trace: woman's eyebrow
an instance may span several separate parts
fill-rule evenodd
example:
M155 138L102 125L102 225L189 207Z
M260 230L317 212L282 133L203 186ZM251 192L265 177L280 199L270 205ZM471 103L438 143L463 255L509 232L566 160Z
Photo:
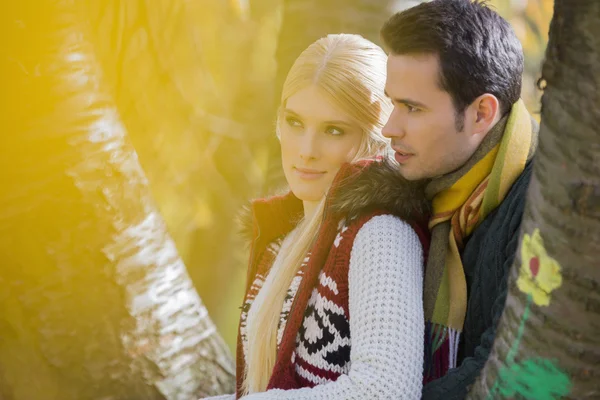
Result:
M294 115L300 117L300 115L294 111L290 109L286 108L283 109L284 113L286 113Z
M347 127L351 127L352 125L351 123L346 121L340 120L333 120L331 121L325 121L324 124L335 125L342 125Z
M342 125L347 127L351 127L352 123L347 121L341 120L327 120L329 121L324 121L323 124L338 125ZM286 108L283 109L284 113L290 114L299 118L302 119L302 116L296 112L290 109Z

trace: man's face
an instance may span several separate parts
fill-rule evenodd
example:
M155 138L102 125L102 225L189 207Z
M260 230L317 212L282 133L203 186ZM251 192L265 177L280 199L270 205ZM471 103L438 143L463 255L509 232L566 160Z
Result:
M455 123L457 117L451 95L439 87L439 61L436 55L392 55L388 57L387 70L386 93L393 103L394 108L387 123L383 129L383 134L390 139L401 174L409 180L431 178L446 174L460 168L476 150L480 142L478 135L472 135L473 127L468 118L459 132Z

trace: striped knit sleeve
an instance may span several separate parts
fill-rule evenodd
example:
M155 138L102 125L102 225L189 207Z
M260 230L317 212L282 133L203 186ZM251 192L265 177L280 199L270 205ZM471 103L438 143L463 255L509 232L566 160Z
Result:
M373 218L363 225L356 236L351 253L349 276L349 301L351 344L351 364L349 373L339 377L336 381L314 387L291 390L271 390L246 396L243 400L256 400L287 399L292 400L349 399L420 399L422 386L424 321L422 299L423 271L423 256L422 247L417 235L408 224L391 215L382 215Z

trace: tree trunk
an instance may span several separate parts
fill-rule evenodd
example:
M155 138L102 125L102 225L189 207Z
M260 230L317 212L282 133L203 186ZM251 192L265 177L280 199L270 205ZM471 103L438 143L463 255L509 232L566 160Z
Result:
M213 319L222 332L235 337L239 307L243 293L243 281L246 260L234 216L248 199L255 196L262 184L264 174L251 148L264 146L256 138L269 128L263 118L261 127L256 125L256 117L265 115L265 94L273 85L275 42L278 28L272 16L281 0L267 0L271 6L260 20L238 13L230 0L86 0L84 19L90 27L90 38L104 74L107 88L114 99L124 125L150 183L153 196L193 281Z
M0 280L0 398L8 400L93 399L195 399L202 396L233 391L233 364L229 353L216 331L192 284L152 200L147 182L106 84L89 35L89 22L82 18L81 1L35 1L3 4L0 18L3 82L1 94L0 123L4 130L0 139L2 190L0 194L0 253L3 259Z
M598 265L600 253L600 4L597 0L556 0L542 77L546 85L542 101L542 122L540 139L521 232L522 242L509 278L509 294L491 355L480 377L471 390L469 398L592 399L600 398L600 269Z

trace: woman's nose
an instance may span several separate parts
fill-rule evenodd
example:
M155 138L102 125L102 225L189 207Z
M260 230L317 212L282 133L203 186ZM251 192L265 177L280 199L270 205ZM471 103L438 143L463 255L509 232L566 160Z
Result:
M299 154L301 158L305 161L318 158L319 148L318 138L316 132L313 130L307 129L304 133L300 142Z

